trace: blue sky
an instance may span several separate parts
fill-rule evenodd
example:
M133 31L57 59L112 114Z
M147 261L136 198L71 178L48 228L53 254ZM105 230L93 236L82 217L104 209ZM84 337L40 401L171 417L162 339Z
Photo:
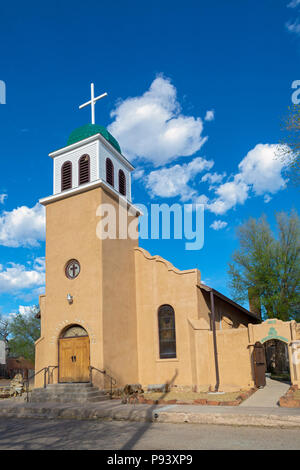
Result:
M275 211L297 208L299 204L299 189L284 185L284 168L272 158L274 146L282 140L282 119L291 103L291 83L299 78L300 34L300 2L296 0L235 0L159 1L114 1L108 2L67 0L63 2L14 2L13 6L6 3L1 6L0 29L0 79L6 83L6 105L0 104L0 281L0 312L7 314L38 302L38 294L43 291L44 268L43 211L37 203L40 198L52 194L52 162L47 153L66 145L68 136L73 129L90 121L89 109L79 110L77 106L89 98L89 82L94 81L97 95L107 90L109 96L96 105L96 122L109 128L118 140L125 155L131 159L137 170L133 185L134 201L142 203L206 202L204 248L199 251L184 251L184 241L142 241L141 245L154 254L160 254L181 269L198 267L204 281L226 294L230 294L228 289L227 264L237 244L235 228L250 216L257 217L265 213L273 226Z

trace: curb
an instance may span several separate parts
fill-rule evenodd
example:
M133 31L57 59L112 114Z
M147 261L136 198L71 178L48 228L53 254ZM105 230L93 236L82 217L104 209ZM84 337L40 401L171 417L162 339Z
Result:
M223 414L217 412L211 413L181 412L169 412L158 409L135 407L113 410L108 410L90 407L86 408L71 407L67 408L56 408L44 406L36 407L21 406L19 407L7 407L0 409L0 418L70 419L79 420L88 420L127 421L157 423L190 424L211 424L220 425L243 426L276 427L300 427L300 416L282 416L274 414L270 415L232 414L229 413Z
M162 412L160 413L154 413L154 419L156 414L158 415L154 422L167 423L207 424L241 426L277 427L300 427L300 417L271 415L252 415L220 414L216 413L212 414L182 413L173 412L173 413Z

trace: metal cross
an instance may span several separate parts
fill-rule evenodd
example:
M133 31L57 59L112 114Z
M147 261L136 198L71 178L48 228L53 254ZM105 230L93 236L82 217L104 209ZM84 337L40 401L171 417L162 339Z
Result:
M71 270L74 278L77 273L78 267L75 263L70 266L70 272Z
M95 103L102 98L103 98L108 95L107 94L106 92L101 95L97 96L99 97L94 97L94 83L91 83L91 100L79 106L79 109L81 109L89 105L91 105L91 118L92 124L95 124Z

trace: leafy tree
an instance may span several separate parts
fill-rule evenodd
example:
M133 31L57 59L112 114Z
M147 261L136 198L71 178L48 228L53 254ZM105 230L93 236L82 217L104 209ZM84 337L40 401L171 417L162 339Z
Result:
M283 131L285 132L285 136L282 142L282 145L278 146L278 150L277 154L278 158L284 162L286 166L291 180L294 184L298 185L300 182L300 105L295 105L288 108L288 115L284 120Z
M233 253L232 261L229 265L230 286L232 290L234 299L239 302L245 302L250 294L257 310L261 307L263 318L278 318L285 321L294 319L300 321L300 221L296 210L289 214L282 212L276 214L277 228L277 239L272 232L265 216L257 220L252 217L238 229L238 236L240 248Z
M9 321L9 333L8 340L9 344L10 355L17 356L21 356L34 362L35 354L35 348L34 344L36 340L40 337L40 320L35 317L36 313L36 309L32 308L30 313L24 314L19 313L13 316Z
M9 335L9 322L7 318L0 318L0 340L8 341L7 340L7 339Z

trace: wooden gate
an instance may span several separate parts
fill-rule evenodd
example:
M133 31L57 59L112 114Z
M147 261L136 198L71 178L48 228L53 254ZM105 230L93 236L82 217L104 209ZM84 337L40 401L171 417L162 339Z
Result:
M265 376L266 368L265 354L264 347L260 342L256 342L254 346L253 357L254 369L255 383L256 387L264 387L266 384L266 380Z
M59 341L59 382L89 382L90 352L89 337L85 336L81 337L61 338Z

